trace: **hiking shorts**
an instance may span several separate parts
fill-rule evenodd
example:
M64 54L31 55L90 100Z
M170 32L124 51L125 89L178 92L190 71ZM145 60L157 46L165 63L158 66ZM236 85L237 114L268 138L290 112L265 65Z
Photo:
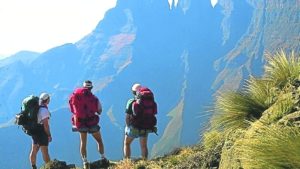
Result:
M136 138L143 137L147 137L149 132L146 130L140 129L142 130L133 127L131 126L126 126L125 129L125 135L129 136L127 137Z
M78 132L76 131L86 133L91 133L91 134L99 131L100 130L100 126L98 125L93 125L95 126L87 127L83 127L79 128L73 127L72 130L74 132Z
M48 136L44 131L40 133L35 135L32 135L32 138L33 144L38 144L40 146L48 146L49 144Z

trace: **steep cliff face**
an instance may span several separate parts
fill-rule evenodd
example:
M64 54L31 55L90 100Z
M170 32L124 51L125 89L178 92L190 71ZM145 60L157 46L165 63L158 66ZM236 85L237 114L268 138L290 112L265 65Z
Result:
M41 54L27 65L21 62L10 64L0 70L2 81L1 95L9 97L1 97L0 111L4 118L1 122L5 122L12 118L19 109L22 98L29 94L38 94L45 91L49 92L52 98L49 107L52 113L51 123L55 140L51 144L52 156L64 160L80 164L80 153L68 154L78 149L78 141L77 134L71 132L70 113L68 109L68 97L75 87L81 86L83 80L88 79L92 80L95 86L93 90L102 102L104 112L102 113L100 123L107 156L113 159L122 159L124 112L126 101L132 97L130 89L133 83L138 82L149 87L153 90L159 108L158 117L159 136L149 136L149 151L156 155L164 154L183 144L193 144L198 141L200 124L204 124L206 118L196 118L203 110L200 104L208 104L210 94L209 85L213 79L213 75L206 76L213 70L211 65L215 59L207 54L206 50L214 50L220 43L219 22L223 16L212 8L209 1L181 1L170 7L168 1L146 1L142 3L138 0L119 0L116 7L107 12L104 18L90 34L74 44L67 44L53 48ZM5 138L13 138L24 137L22 152L28 152L29 139L19 130L15 132L8 132L16 128L2 129L7 134ZM98 155L91 140L89 157L96 159ZM139 147L134 143L132 150L133 156L139 156L140 152ZM10 144L6 147L18 147L4 138L0 144ZM10 161L6 166L10 168L21 168ZM22 154L15 150L14 158L21 158ZM6 152L11 150L5 147L1 147L1 151ZM155 143L157 148L151 151ZM200 80L206 78L205 83ZM29 161L24 159L24 164ZM213 36L216 32L218 36Z
M261 0L263 1L248 0L248 2L254 9L250 25L249 24L248 30L241 38L232 50L229 51L226 55L215 62L216 69L219 73L214 83L214 88L222 90L227 88L236 89L239 87L243 79L251 74L256 75L262 73L262 65L264 61L263 54L267 52L273 53L279 49L283 49L287 51L299 51L300 47L299 46L300 31L299 27L300 15L300 2L297 0L289 0L291 1L283 0Z
M295 26L298 18L291 14L287 14L286 6L275 8L272 15L266 7L272 5L265 1L242 1L222 0L213 9L209 0L205 1L194 0L162 1L119 0L116 7L108 11L104 18L90 34L74 44L67 44L50 49L29 63L20 62L0 67L0 79L1 94L9 98L2 97L0 108L1 116L5 117L5 122L12 118L20 103L22 98L29 94L38 94L43 91L51 92L52 99L50 108L53 112L52 121L55 140L51 146L53 150L52 154L60 159L76 163L80 162L79 153L72 156L66 152L78 150L78 139L76 134L70 132L70 113L68 109L68 97L75 87L80 86L83 80L89 79L94 82L94 92L102 102L104 111L101 116L100 124L108 157L115 159L122 159L124 116L124 110L127 99L132 98L130 88L133 83L138 82L149 87L153 90L159 108L158 117L159 136L149 136L149 151L154 155L162 155L182 145L190 145L198 142L200 135L210 116L208 112L214 91L210 88L215 81L215 89L227 87L237 87L242 78L250 73L259 72L262 62L262 53L283 43L287 44L291 43L289 38L274 42L266 37L285 38L281 31L277 36L275 29L270 31L274 25L278 27L285 17L290 16L295 19ZM289 1L281 1L277 3L287 5L299 16L298 11ZM139 156L140 152L138 145L133 144L133 156ZM95 158L99 156L91 144L90 157ZM3 143L9 142L11 148L15 144L3 139ZM20 136L11 132L8 136L13 137ZM288 21L287 26L292 30L292 26ZM63 149L63 152L56 152L55 149ZM272 21L275 25L265 24ZM293 30L295 35L298 30ZM30 140L21 144L27 144ZM277 14L278 10L282 12Z

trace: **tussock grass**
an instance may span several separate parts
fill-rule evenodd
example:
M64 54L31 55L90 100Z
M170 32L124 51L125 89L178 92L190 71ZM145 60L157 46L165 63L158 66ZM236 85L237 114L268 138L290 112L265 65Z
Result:
M270 124L276 122L293 111L295 106L297 105L297 103L293 98L292 93L288 93L286 94L281 96L277 102L272 105L269 109L265 111L261 119L263 121L266 123Z
M238 148L241 153L240 159L241 159L243 167L246 169L255 168L300 168L300 133L299 128L276 125L267 126L262 124L259 128L259 132L257 132L253 135L240 140Z
M214 116L211 121L212 127L214 129L219 129L224 130L225 133L236 130L242 128L246 128L250 126L250 121L254 121L261 116L261 113L266 109L262 105L257 103L249 94L239 91L241 92L232 92L220 93L220 94L217 98L214 112L215 112Z
M203 150L202 146L196 145L197 146L190 147L186 147L174 150L172 153L165 156L146 161L142 160L138 161L126 160L121 161L113 167L111 168L118 169L170 169L185 169L204 168L208 168L206 167L207 165L205 159L205 154Z
M116 169L133 169L134 168L134 164L133 164L132 160L128 159L126 159L121 161L113 168Z
M249 80L247 80L245 86L244 84L244 89L246 93L248 93L254 102L263 108L266 109L269 107L276 101L277 97L276 97L279 93L280 92L275 86L273 82L265 79L259 79L252 76L251 76Z
M216 147L220 144L224 144L223 143L225 139L225 135L224 137L223 133L219 132L215 130L212 130L212 131L204 133L203 140L202 145L203 143L204 149L205 151L209 151L210 149L214 149Z
M212 130L222 130L226 133L240 129L245 129L249 127L251 122L253 122L260 118L265 110L269 109L265 114L265 120L271 122L279 120L283 116L291 112L297 103L290 91L295 81L297 81L300 74L300 57L296 57L293 51L290 55L286 55L282 50L274 55L266 54L266 59L265 72L263 78L258 78L250 77L241 90L237 91L226 91L219 93L216 97L216 101L214 109L214 115L211 121Z
M300 57L295 55L292 51L291 55L286 55L282 50L273 55L269 54L266 55L266 62L264 75L260 78L251 77L239 91L223 91L217 95L214 110L214 115L211 121L212 127L210 131L204 134L203 141L205 149L213 149L214 146L219 147L213 138L220 139L220 133L226 136L220 141L224 144L221 153L221 160L219 168L242 168L246 169L275 168L300 168L300 131L299 127L300 121L299 111L300 103ZM238 137L235 133L240 133Z
M273 55L269 53L266 54L266 58L265 73L264 78L269 80L270 81L274 82L275 85L281 88L285 86L288 82L292 82L297 79L298 79L300 70L300 57L295 55L293 51L290 55L286 55L286 53L282 50L278 52L277 52Z

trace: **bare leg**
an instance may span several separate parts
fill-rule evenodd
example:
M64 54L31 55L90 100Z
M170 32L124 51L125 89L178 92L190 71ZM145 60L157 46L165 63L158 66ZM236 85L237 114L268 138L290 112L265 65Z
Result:
M86 145L87 143L87 133L81 132L80 133L80 151L82 159L86 159L87 157Z
M130 146L132 142L134 139L134 138L129 137L126 135L125 134L124 143L124 150L123 148L124 154L124 158L130 158L131 156L131 150Z
M104 154L104 147L101 135L102 134L98 131L99 132L92 133L92 135L97 142L98 148L99 153L102 155Z
M145 161L148 157L148 153L147 142L147 137L140 137L140 144L142 157Z
M48 146L40 146L43 158L44 162L47 163L50 161L50 157L48 151Z
M32 144L32 146L30 154L29 159L31 163L31 165L36 165L36 157L39 150L39 146L36 144Z

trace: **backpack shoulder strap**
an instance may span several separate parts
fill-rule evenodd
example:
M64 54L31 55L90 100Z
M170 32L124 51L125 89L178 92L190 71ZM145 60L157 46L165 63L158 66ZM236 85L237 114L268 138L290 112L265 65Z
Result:
M78 94L82 94L87 90L84 88L76 88L73 93L73 94L77 95Z
M48 106L44 105L39 105L39 108L44 108L48 109Z
M126 112L125 113L129 114L133 114L132 107L133 103L136 101L133 97L131 100L130 98L127 102L126 107Z

